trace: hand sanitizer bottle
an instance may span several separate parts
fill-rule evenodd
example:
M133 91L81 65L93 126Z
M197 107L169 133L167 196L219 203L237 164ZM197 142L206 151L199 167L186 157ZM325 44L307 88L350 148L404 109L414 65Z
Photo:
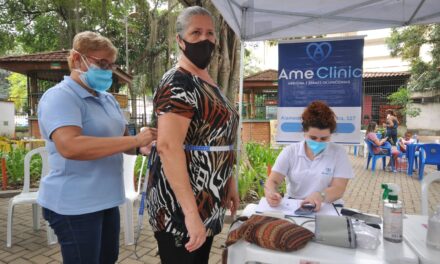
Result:
M437 205L437 208L433 215L429 218L428 225L427 237L426 244L430 246L440 250L440 205Z
M384 189L383 198L384 202L383 207L383 235L384 239L391 242L398 243L402 242L403 238L403 206L402 202L398 200L398 196L399 188L396 184L390 183L382 184L382 188Z

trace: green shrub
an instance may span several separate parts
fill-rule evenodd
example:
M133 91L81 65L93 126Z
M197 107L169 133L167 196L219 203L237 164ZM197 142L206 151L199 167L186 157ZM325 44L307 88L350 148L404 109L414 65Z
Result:
M6 165L8 177L8 184L14 185L18 185L23 184L24 172L24 158L27 152L27 150L22 148L14 148L6 154Z
M256 143L246 143L244 147L245 151L243 154L240 164L240 175L238 181L238 188L240 199L243 201L254 201L264 196L264 183L268 176L268 166L272 167L274 165L275 161L282 149L273 149L269 146ZM285 184L282 185L281 191L285 192Z
M40 181L42 172L42 159L40 155L34 155L31 160L30 167L30 179L31 183L36 183ZM24 164L23 165L24 167Z
M13 149L9 152L3 154L6 159L6 164L8 179L8 184L13 185L22 185L24 182L24 160L25 156L29 151L23 148L18 147ZM42 160L40 155L34 155L31 160L30 165L30 182L35 184L40 181L42 170Z

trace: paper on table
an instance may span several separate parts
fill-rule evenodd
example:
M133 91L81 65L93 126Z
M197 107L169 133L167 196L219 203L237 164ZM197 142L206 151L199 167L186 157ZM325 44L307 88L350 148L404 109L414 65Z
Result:
M290 216L301 216L295 214L294 211L300 207L303 200L295 199L291 199L284 197L281 201L280 205L276 207L271 207L268 203L265 197L263 197L256 208L256 212L281 212L285 215ZM317 214L324 215L338 215L336 210L333 205L334 204L323 203L319 212L306 216L307 217L313 217Z

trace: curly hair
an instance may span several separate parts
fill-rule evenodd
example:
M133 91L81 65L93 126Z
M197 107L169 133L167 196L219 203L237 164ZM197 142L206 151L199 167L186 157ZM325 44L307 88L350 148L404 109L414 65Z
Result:
M330 108L327 104L321 101L312 101L307 107L304 111L302 115L302 123L303 131L307 132L311 126L320 129L329 129L332 134L336 129L336 116L334 112Z

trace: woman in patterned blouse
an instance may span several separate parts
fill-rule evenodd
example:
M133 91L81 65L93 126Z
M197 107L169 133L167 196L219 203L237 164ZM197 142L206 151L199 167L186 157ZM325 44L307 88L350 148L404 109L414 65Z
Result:
M154 106L158 127L157 154L152 154L153 164L147 190L147 209L150 216L150 220L159 248L159 252L162 263L208 263L209 254L214 235L221 232L225 211L229 208L234 215L239 202L236 186L232 176L232 170L235 159L233 148L235 142L238 123L238 114L233 106L223 94L206 69L215 46L216 38L212 16L205 8L195 6L184 9L176 21L176 39L182 53L176 66L165 73L154 95Z

